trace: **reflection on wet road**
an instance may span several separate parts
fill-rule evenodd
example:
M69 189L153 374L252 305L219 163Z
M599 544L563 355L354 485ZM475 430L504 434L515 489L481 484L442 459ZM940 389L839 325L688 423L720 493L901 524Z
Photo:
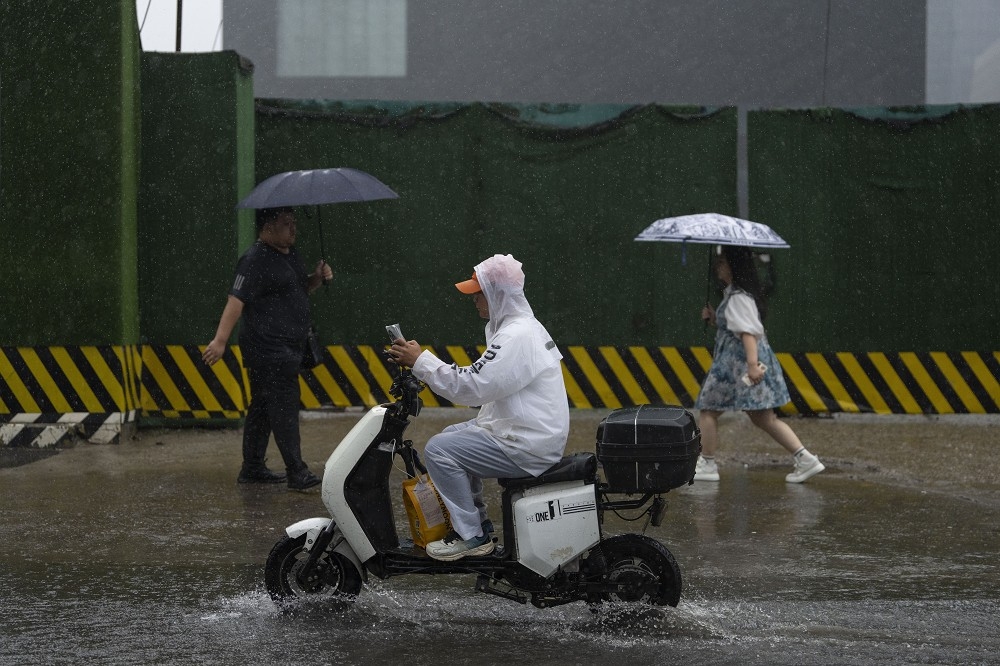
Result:
M685 589L678 609L607 607L596 615L580 604L541 610L474 593L471 576L412 577L370 582L355 607L341 611L304 603L288 616L279 613L262 590L262 564L285 524L323 512L318 496L289 493L280 488L246 488L233 485L230 471L63 476L56 487L40 488L12 474L4 479L0 533L0 664L263 663L426 664L457 663L590 664L625 658L637 664L815 664L996 663L1000 643L994 621L1000 609L1000 574L996 562L1000 510L943 495L860 482L832 474L800 487L783 483L784 471L730 469L720 485L700 483L671 492L664 524L648 532L671 548L684 574ZM641 530L641 524L608 515L606 532Z

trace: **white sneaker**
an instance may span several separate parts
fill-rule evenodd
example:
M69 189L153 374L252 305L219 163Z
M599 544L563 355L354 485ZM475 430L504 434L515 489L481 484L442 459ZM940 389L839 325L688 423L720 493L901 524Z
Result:
M786 476L786 482L791 483L802 483L813 476L825 470L825 465L820 461L818 457L806 451L804 451L794 456L794 471Z
M426 554L434 559L444 561L454 561L467 556L480 556L487 555L493 552L495 545L490 535L486 534L463 541L453 529L444 539L428 543L425 549Z
M698 481L707 481L718 482L720 478L716 461L713 459L707 459L699 455L693 480Z

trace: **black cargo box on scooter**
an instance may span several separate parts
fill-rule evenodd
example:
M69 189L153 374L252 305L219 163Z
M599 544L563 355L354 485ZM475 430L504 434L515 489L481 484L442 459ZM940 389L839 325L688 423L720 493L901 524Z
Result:
M694 476L696 463L701 450L700 431L691 413L681 407L642 405L613 411L598 425L596 454L602 464L609 491L624 493L659 493L688 484Z

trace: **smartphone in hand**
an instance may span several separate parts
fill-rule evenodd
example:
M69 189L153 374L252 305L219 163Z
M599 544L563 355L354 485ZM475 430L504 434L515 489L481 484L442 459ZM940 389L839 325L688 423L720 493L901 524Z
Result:
M748 374L744 373L741 378L741 381L747 386L752 386L753 382L750 379ZM768 367L764 364L759 362L758 367L765 373Z
M394 342L398 339L405 339L402 334L400 325L398 324L386 325L385 328L390 338L390 342Z

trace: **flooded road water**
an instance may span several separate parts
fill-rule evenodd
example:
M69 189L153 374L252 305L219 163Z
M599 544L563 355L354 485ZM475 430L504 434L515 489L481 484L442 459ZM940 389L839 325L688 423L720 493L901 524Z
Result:
M0 664L334 663L351 664L595 664L626 660L635 664L1000 664L1000 640L995 619L1000 611L1000 567L996 564L1000 507L958 495L863 480L836 467L800 487L783 482L786 469L763 465L725 464L721 484L700 483L670 492L664 524L646 532L671 548L685 577L681 604L675 608L606 607L596 616L580 603L544 610L474 593L470 576L418 576L369 581L356 605L343 611L306 603L291 614L280 614L262 588L262 565L285 524L324 513L318 496L286 492L282 487L242 487L233 483L239 456L238 431L213 434L194 431L151 436L115 447L80 447L23 467L0 470ZM608 515L605 532L641 531L642 525Z

